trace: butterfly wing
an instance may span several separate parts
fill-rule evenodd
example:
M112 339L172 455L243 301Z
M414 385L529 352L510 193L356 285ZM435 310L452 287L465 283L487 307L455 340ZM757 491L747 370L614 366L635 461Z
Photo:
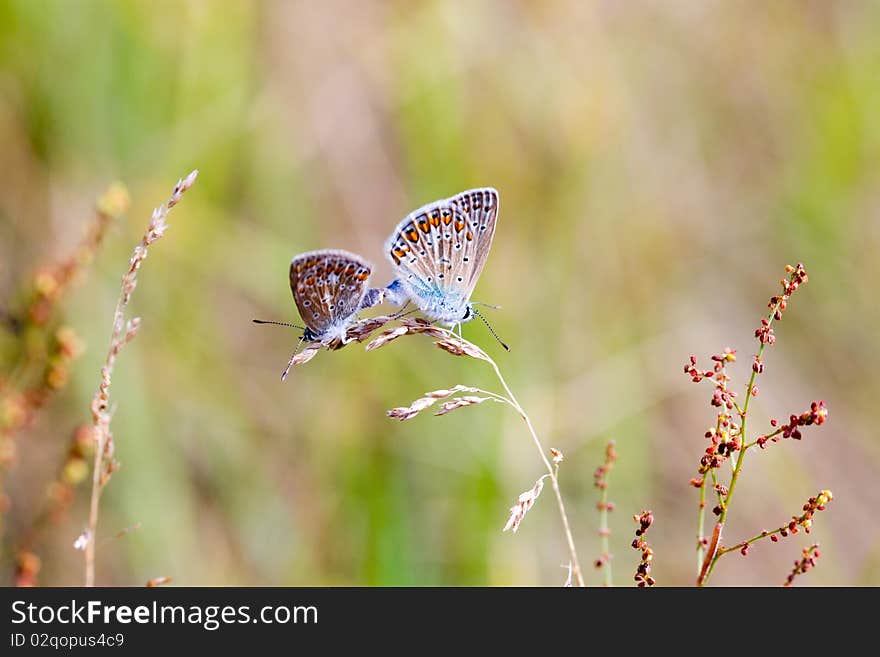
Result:
M473 239L466 240L470 248L466 249L462 255L460 273L466 294L469 299L486 262L494 236L499 208L499 194L494 188L480 188L463 192L449 199L467 219L468 231L465 236L472 235ZM458 276L454 276L452 280L458 282Z
M331 328L339 327L358 311L373 267L361 257L343 250L318 250L294 256L290 268L290 284L296 306L304 323L316 338L321 339Z
M459 321L464 314L472 292L486 261L494 234L499 204L498 193L494 188L482 188L465 191L453 197L426 205L414 211L399 223L386 243L385 251L395 268L399 279L413 299L426 314L445 321Z

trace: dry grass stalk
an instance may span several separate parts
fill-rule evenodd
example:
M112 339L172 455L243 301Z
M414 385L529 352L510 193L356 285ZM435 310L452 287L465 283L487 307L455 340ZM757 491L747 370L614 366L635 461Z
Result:
M480 348L448 330L438 327L423 319L402 318L398 327L387 330L367 345L367 352L382 347L405 335L423 334L439 338L435 343L437 347L453 355L471 357L489 363L506 394L499 394L477 389L471 390L488 396L485 398L466 396L444 403L437 415L441 415L456 409L490 400L506 403L518 413L525 423L548 473L539 478L532 489L522 494L517 504L513 506L505 529L516 529L527 511L533 505L543 486L544 477L550 478L562 522L574 578L580 587L585 585L570 526L558 482L558 470L562 457L561 452L553 449L549 458L530 418L511 391L496 362ZM434 403L427 395L409 407L401 407L388 412L389 416L400 420L409 419Z
M90 507L87 527L74 544L77 549L82 549L85 554L85 586L94 586L95 577L96 530L98 521L100 495L117 466L114 456L114 444L110 427L111 415L109 410L111 379L114 366L119 353L136 335L140 325L140 318L126 320L125 311L137 283L137 274L148 254L150 247L163 236L168 227L167 218L171 209L178 204L185 192L193 185L198 173L195 169L185 178L178 181L167 203L154 210L146 232L131 256L128 269L122 279L121 289L114 314L110 343L104 365L101 370L101 381L91 404L95 449Z

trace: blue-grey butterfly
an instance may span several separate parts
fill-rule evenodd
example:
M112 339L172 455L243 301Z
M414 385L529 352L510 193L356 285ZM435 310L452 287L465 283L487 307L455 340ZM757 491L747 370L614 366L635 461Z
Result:
M305 327L279 322L259 320L253 322L288 325L303 329L303 336L282 376L282 381L286 376L303 341L317 343L332 348L337 348L349 342L348 331L356 320L356 314L359 310L376 304L381 296L381 290L367 288L373 265L357 255L343 250L331 250L327 249L302 253L292 259L289 272L290 285L294 300Z
M446 199L427 204L411 213L399 223L385 244L385 252L395 268L396 278L383 291L383 298L399 306L411 299L429 319L454 327L480 316L471 300L471 295L486 262L494 235L499 207L499 196L497 190L488 187L468 190Z

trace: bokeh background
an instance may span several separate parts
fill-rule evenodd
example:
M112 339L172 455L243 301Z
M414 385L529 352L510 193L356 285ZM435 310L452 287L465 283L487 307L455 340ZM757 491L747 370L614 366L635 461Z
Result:
M65 382L15 438L3 479L2 582L13 583L23 541L37 521L45 525L29 552L39 559L38 584L81 584L83 556L71 546L86 523L88 484L70 485L67 505L46 524L40 517L98 384L121 275L153 209L193 167L202 171L142 270L130 311L144 319L140 335L122 355L113 379L115 453L122 466L105 490L99 531L98 584L138 585L160 575L188 585L557 585L568 558L552 494L545 492L515 535L501 533L509 507L543 470L519 418L497 404L397 424L384 411L454 383L495 386L486 366L442 353L425 338L409 338L367 355L359 346L320 355L281 384L278 377L297 338L292 330L251 325L252 316L297 321L287 281L288 260L297 252L324 247L348 248L374 260L376 284L392 274L379 249L395 224L414 207L473 186L495 185L502 195L498 231L475 298L504 306L490 320L514 350L505 354L480 324L466 324L465 335L493 353L547 443L566 453L560 476L588 584L601 582L589 564L599 552L593 476L608 438L616 438L619 460L611 478L614 581L629 586L636 565L631 514L653 509L654 574L661 585L694 582L696 491L688 485L714 416L708 386L693 386L680 371L688 355L739 349L734 375L743 387L756 344L751 336L788 262L804 261L810 276L779 325L753 409L753 431L820 398L830 406L829 423L749 458L725 535L731 541L785 521L822 487L834 490L835 501L815 519L815 531L723 559L713 578L717 584L780 584L810 538L822 544L823 558L802 584L880 584L878 397L877 284L880 271L880 5L873 2L316 2L0 1L0 294L4 399L15 392L23 355L59 327L70 327L85 346ZM127 185L133 204L111 228L104 245L43 327L17 330L36 273L71 254L93 218L95 199L117 179Z

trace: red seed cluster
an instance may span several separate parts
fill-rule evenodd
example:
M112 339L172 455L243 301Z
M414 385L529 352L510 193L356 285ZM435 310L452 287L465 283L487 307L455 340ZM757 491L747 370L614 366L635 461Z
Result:
M768 441L777 442L781 438L791 438L799 441L802 437L801 427L824 424L828 417L828 410L823 399L811 403L809 410L799 415L790 415L787 423L780 426L777 420L771 419L770 423L772 427L778 427L772 434L758 437L757 443L760 448L765 448Z
M742 443L739 433L741 427L733 421L731 415L723 411L718 416L717 429L713 427L706 431L705 437L711 441L700 460L699 474L704 475L710 471L718 468L736 452L741 449ZM703 478L695 478L690 481L690 485L700 488L703 484Z
M808 277L806 272L802 263L799 263L795 266L787 265L785 270L789 275L789 280L783 279L780 282L783 289L782 295L772 296L767 307L772 309L776 306L776 312L780 314L773 315L776 320L781 319L781 312L785 310L787 301L800 285L808 282Z
M819 492L816 496L812 497L803 505L802 509L803 513L799 516L793 515L787 525L781 528L778 532L780 536L785 537L799 533L801 527L806 533L810 533L812 525L812 517L818 511L824 511L827 505L833 498L832 492L826 489ZM775 535L770 538L775 543L778 539Z
M770 325L769 319L763 318L761 320L761 325L755 332L755 337L763 344L771 345L775 343L776 339L773 329Z
M787 577L783 586L788 587L792 585L796 577L805 573L816 566L817 562L821 555L818 544L814 544L809 547L803 549L801 559L794 562L794 567L792 571Z
M772 312L769 318L762 318L760 326L754 331L754 337L763 345L774 345L776 338L771 323L782 319L782 315L787 306L788 300L801 284L806 283L808 279L806 272L802 263L798 263L797 266L786 265L786 271L789 275L789 279L782 279L780 283L782 287L782 294L771 296L768 305ZM758 375L764 372L764 364L759 356L755 356L752 366L753 371ZM756 395L756 391L753 389L749 391L752 395Z
M656 583L653 577L650 575L653 558L653 550L645 539L645 535L653 523L654 517L650 510L646 510L639 515L633 516L634 521L639 523L640 527L635 532L636 537L631 544L634 549L641 550L641 560L638 566L634 579L639 587L652 587Z

